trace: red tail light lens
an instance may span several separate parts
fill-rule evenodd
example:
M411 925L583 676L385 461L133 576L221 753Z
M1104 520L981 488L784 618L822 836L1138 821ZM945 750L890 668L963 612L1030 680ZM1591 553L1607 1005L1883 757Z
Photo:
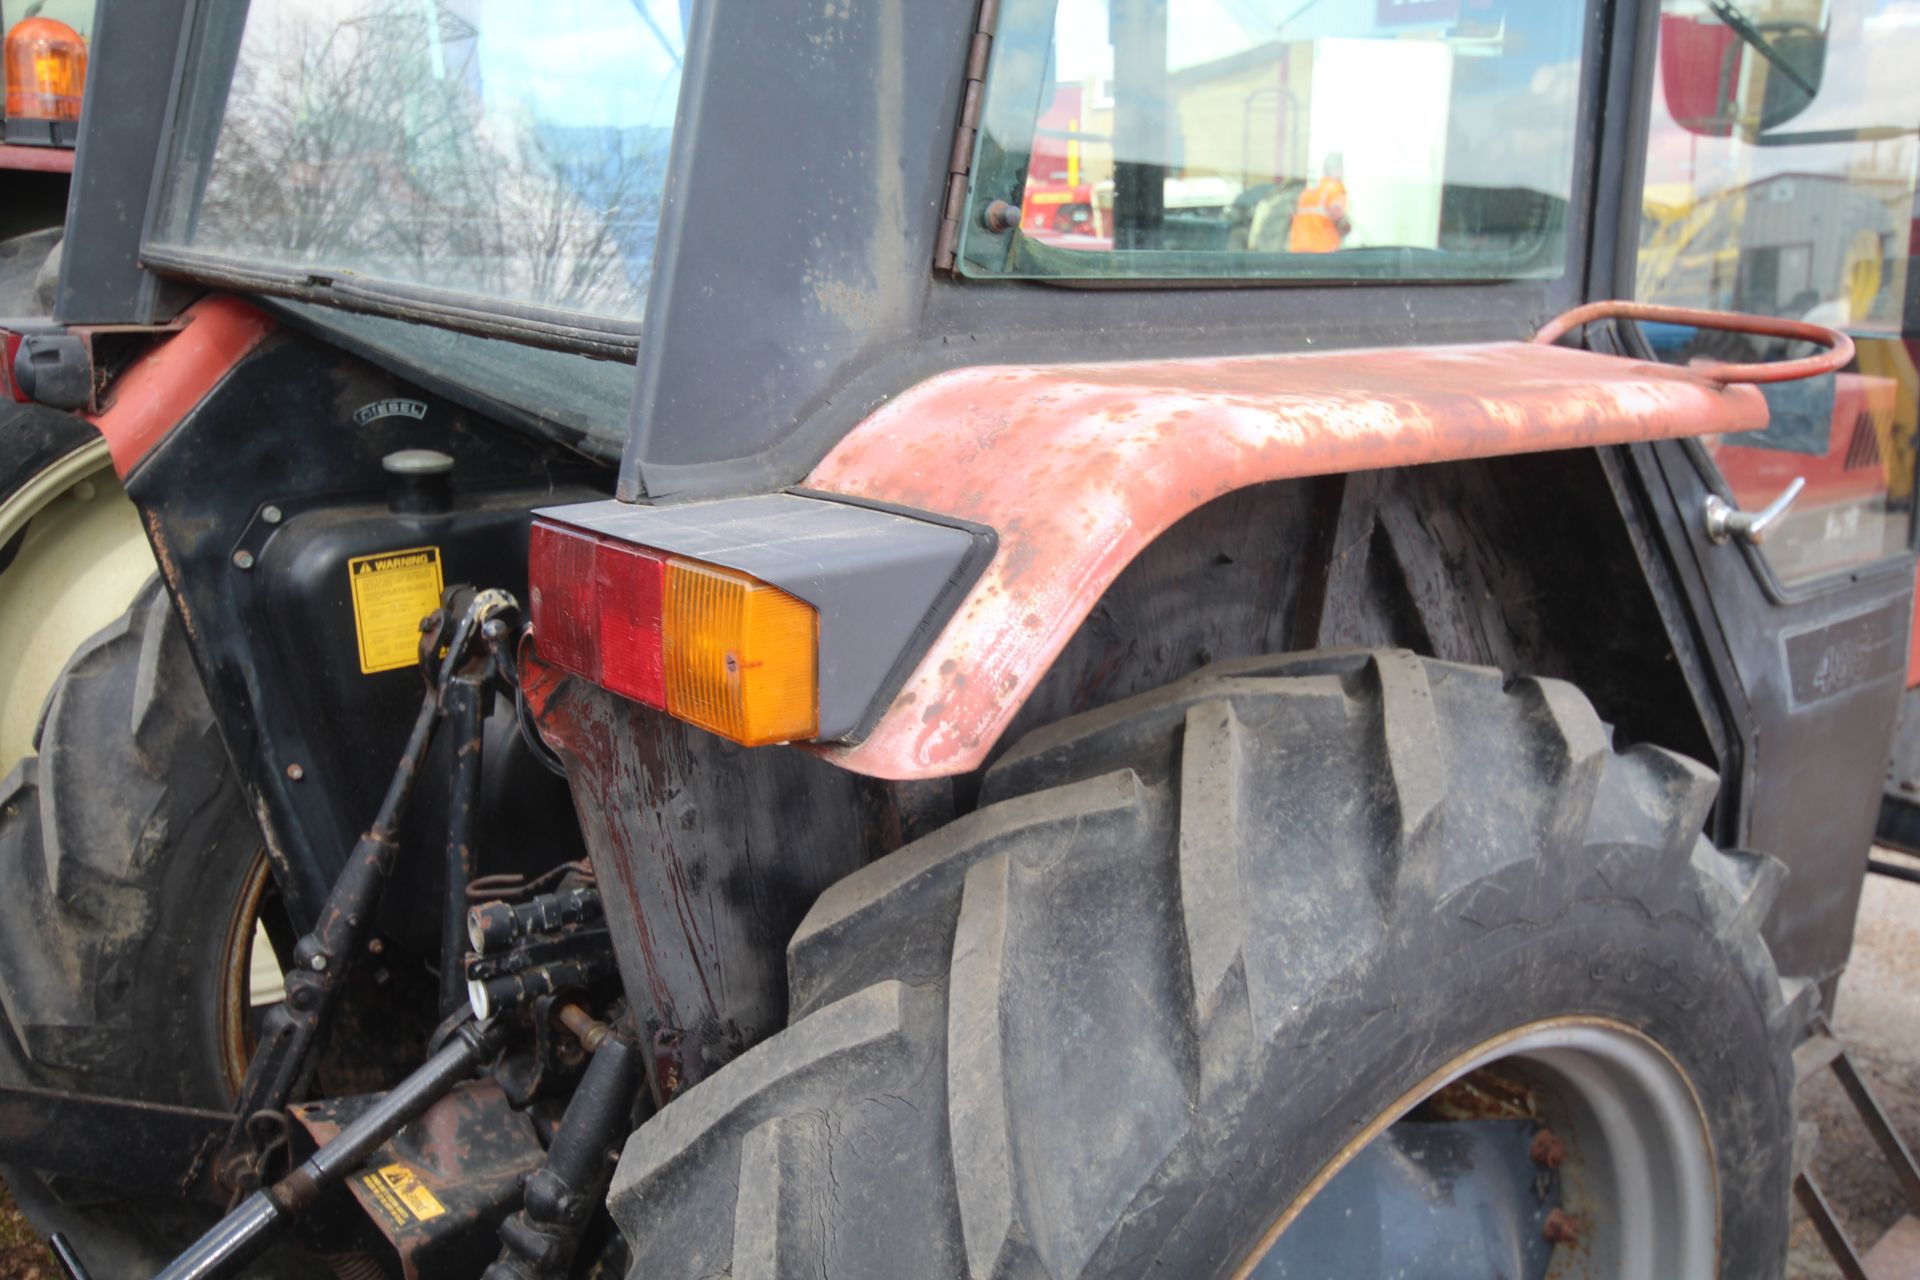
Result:
M543 659L618 693L747 746L813 738L818 728L818 620L813 605L741 572L536 520L530 544L530 601L535 642Z
M31 398L19 386L14 374L14 367L22 341L22 335L10 331L0 330L0 400L9 400L20 403L31 403Z
M603 541L597 545L595 564L599 630L600 670L599 683L610 690L655 707L667 706L662 635L662 621L666 566L664 559L636 548Z
M640 549L558 526L536 523L532 530L530 550L531 613L539 648L546 660L588 678L620 694L662 709L666 706L661 623L665 568L664 559Z
M597 605L596 540L586 534L538 522L532 527L529 553L530 611L540 652L547 661L594 680L599 676Z

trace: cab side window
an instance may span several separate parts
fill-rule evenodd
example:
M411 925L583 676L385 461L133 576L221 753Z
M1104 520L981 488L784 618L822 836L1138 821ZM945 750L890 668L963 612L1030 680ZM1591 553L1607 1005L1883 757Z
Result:
M1565 270L1587 11L1585 0L1061 0L1004 0L997 23L959 267L973 277L1364 280L1552 278Z
M1642 301L1802 319L1846 331L1857 343L1857 361L1839 374L1766 388L1771 424L1763 431L1708 440L1708 449L1737 506L1761 508L1798 476L1807 488L1761 547L1776 576L1788 587L1873 560L1909 545L1916 465L1916 337L1920 330L1909 267L1916 211L1916 122L1920 122L1920 17L1893 0L1664 0L1637 265L1637 294ZM1807 354L1807 345L1683 327L1647 325L1646 337L1662 360L1765 360Z

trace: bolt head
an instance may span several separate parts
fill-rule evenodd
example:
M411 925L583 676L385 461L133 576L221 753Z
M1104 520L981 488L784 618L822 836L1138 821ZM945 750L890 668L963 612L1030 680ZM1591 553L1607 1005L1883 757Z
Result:
M245 549L234 551L231 562L238 568L244 570L252 569L255 559L252 553Z
M297 782L304 778L304 767L297 762L286 765L285 774L289 780Z
M1566 1160L1566 1150L1564 1142L1549 1129L1541 1129L1530 1142L1529 1156L1532 1163L1550 1169L1558 1169Z
M316 972L323 971L327 968L327 957L323 954L316 954L309 960L309 967Z
M994 232L1002 232L1012 230L1020 225L1021 211L1019 206L1003 200L994 200L988 204L982 213L982 223L987 230Z
M261 517L267 524L279 524L283 518L283 512L278 506L269 504L261 510Z

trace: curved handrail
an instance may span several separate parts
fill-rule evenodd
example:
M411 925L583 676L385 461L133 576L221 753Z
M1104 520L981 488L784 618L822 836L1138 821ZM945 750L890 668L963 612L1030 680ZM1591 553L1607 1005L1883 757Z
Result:
M1837 371L1853 360L1855 348L1851 338L1840 331L1799 320L1617 300L1606 300L1578 306L1560 315L1536 333L1532 342L1551 344L1573 329L1608 318L1668 323L1808 341L1827 348L1825 352L1791 360L1755 363L1696 361L1687 366L1691 372L1720 383L1773 383L1807 378Z

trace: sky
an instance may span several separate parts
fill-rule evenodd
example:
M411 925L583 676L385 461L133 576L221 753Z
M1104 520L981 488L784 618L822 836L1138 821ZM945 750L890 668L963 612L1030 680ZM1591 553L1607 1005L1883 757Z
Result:
M544 123L561 126L671 126L678 100L678 56L684 47L679 0L481 0L480 66L489 100L508 95L529 106Z

